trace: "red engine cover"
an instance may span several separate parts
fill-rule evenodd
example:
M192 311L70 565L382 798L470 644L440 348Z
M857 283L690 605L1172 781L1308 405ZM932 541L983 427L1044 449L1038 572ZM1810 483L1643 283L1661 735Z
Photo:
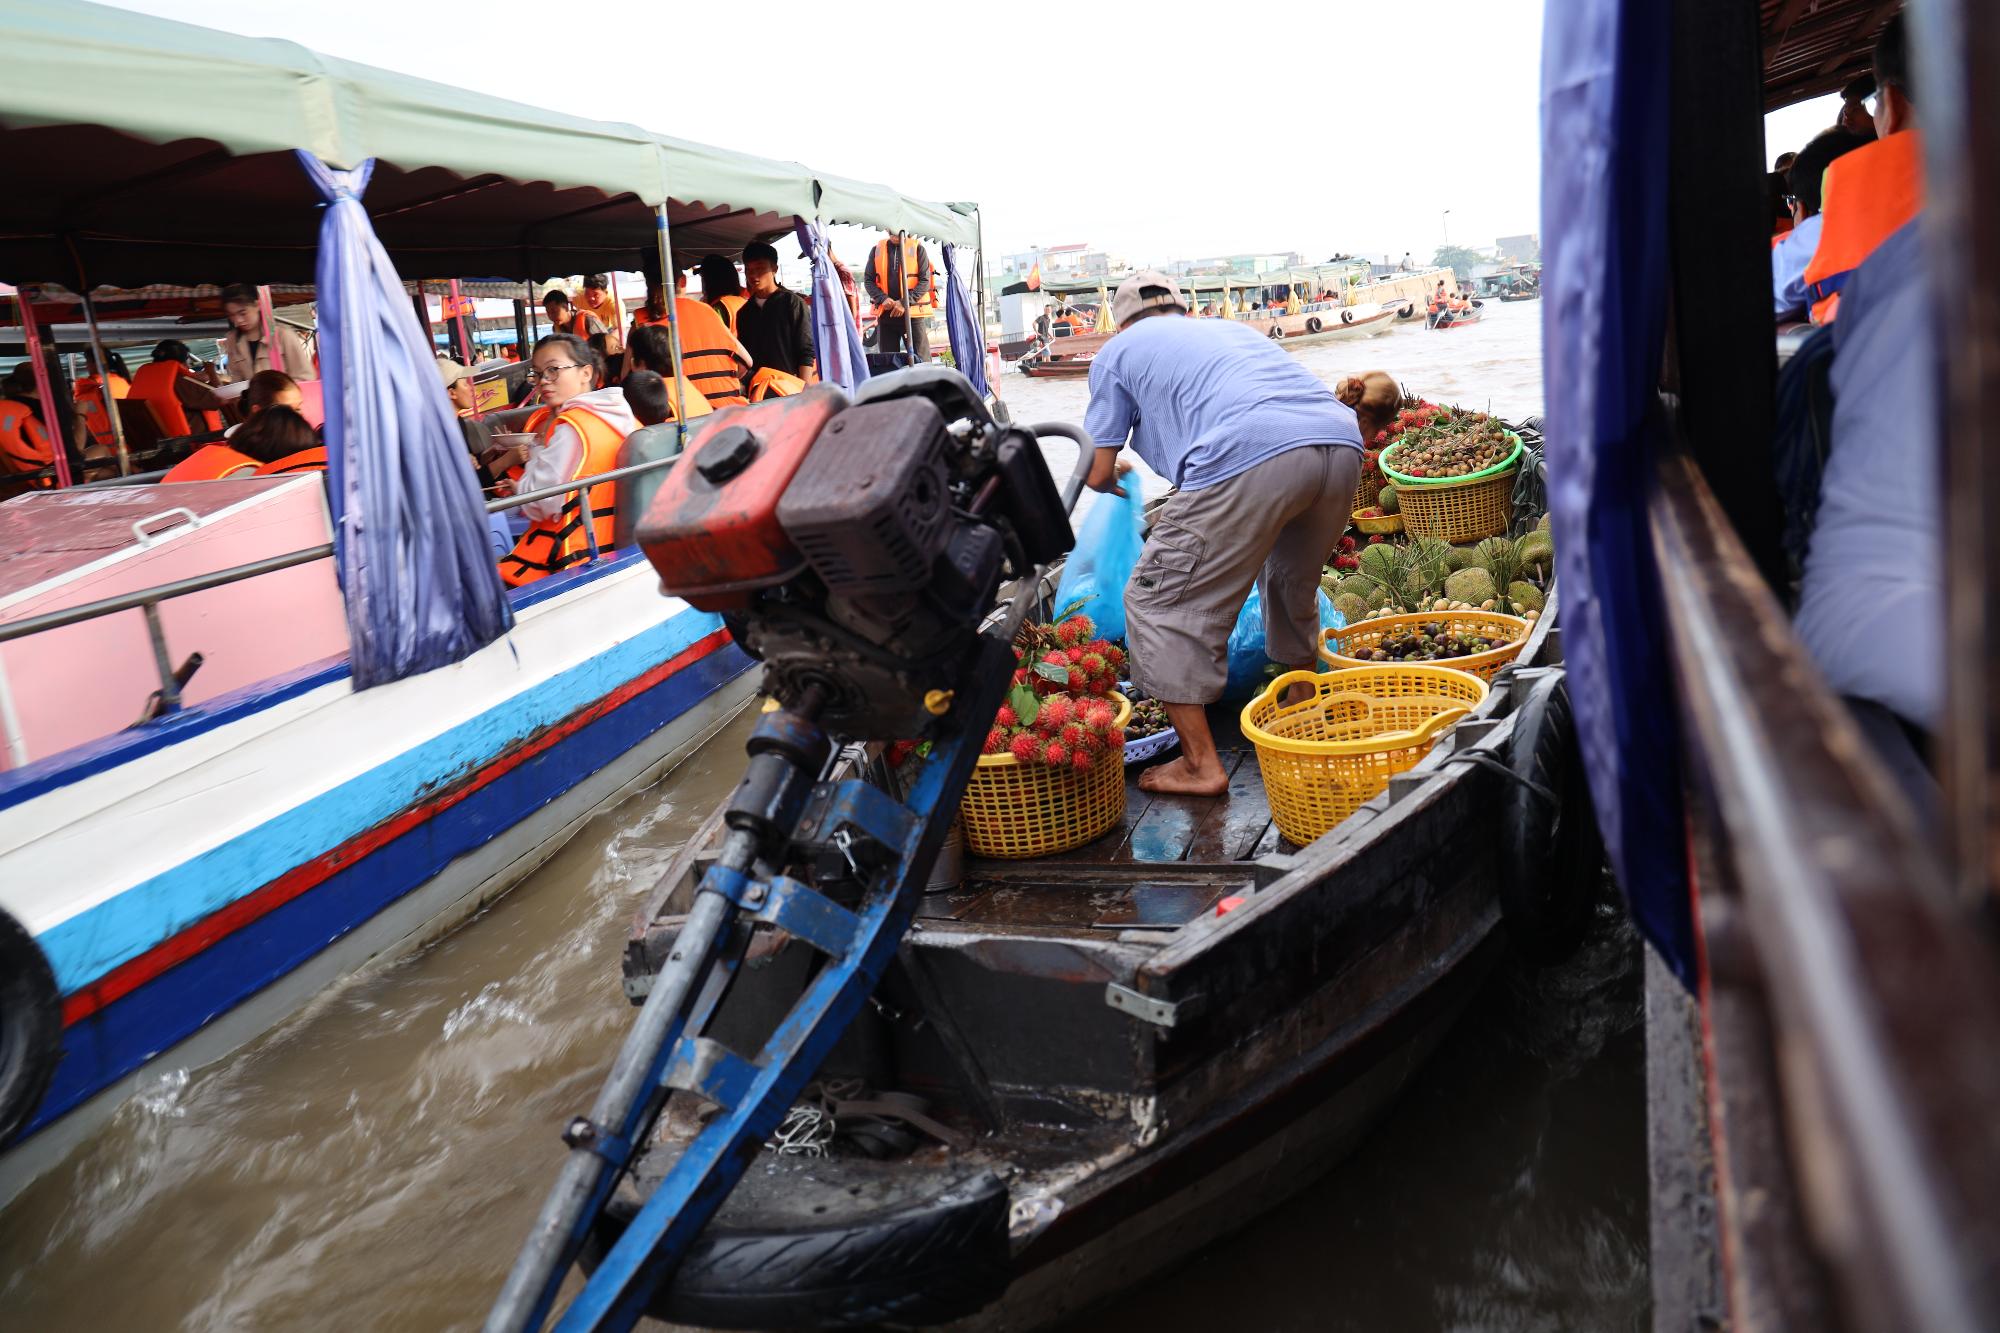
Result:
M687 449L662 482L637 530L637 539L661 577L664 592L682 597L698 609L720 612L747 608L755 591L793 578L805 565L777 522L777 503L823 428L848 402L838 386L820 384L800 394L724 411L699 427Z

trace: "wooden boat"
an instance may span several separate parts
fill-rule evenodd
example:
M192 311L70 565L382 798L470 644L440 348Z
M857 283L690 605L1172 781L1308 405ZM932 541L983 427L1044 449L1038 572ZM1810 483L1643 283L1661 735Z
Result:
M1483 318L1484 308L1484 300L1474 298L1470 303L1471 309L1463 311L1442 310L1430 318L1429 328L1436 330L1444 330L1476 324Z
M1646 0L1552 0L1545 9L1543 195L1566 206L1546 212L1549 451L1566 465L1553 519L1566 592L1602 615L1564 627L1577 711L1607 837L1607 856L1647 940L1645 1013L1653 1330L1992 1329L2000 1325L2000 956L1992 926L2000 879L2000 700L1992 690L2000 630L2000 385L1991 299L1971 281L2000 237L2000 158L1992 150L1991 52L2000 48L2000 7L1974 0L1938 0L1906 9L1909 56L1923 72L1924 176L1934 184L1921 217L1920 300L1894 309L1843 303L1840 355L1919 351L1907 373L1951 387L1925 400L1869 474L1928 477L1930 546L1900 594L1929 621L1906 632L1870 621L1901 669L1940 699L1934 717L1902 721L1843 698L1787 609L1799 579L1780 519L1780 492L1806 499L1782 442L1821 416L1793 417L1776 366L1768 289L1770 204L1763 161L1740 151L1776 109L1796 107L1871 70L1874 44L1896 9L1859 0L1822 0L1807 24L1792 4L1659 5ZM1893 319L1893 341L1863 321ZM1848 292L1877 276L1862 264Z
M1015 366L1023 375L1038 378L1080 378L1088 376L1091 360L1115 333L1088 333L1053 338L1040 344L1021 358Z
M1552 955L1581 930L1599 858L1593 826L1546 808L1508 773L1530 774L1579 809L1553 600L1511 672L1427 759L1341 825L1303 849L1284 843L1272 821L1256 762L1227 707L1210 713L1233 778L1221 798L1150 797L1129 780L1124 818L1099 840L1055 857L942 865L875 1003L820 1071L818 1087L837 1133L828 1156L762 1153L654 1301L652 1313L680 1323L731 1328L945 1325L964 1329L1037 1328L1062 1320L1168 1268L1306 1186L1351 1150L1466 1005L1509 940ZM748 1050L786 1009L812 966L804 945L767 938L739 971L719 1018L722 1043ZM637 917L624 960L625 986L637 1002L668 954L722 829L718 809ZM599 1220L585 1264L611 1244L701 1122L700 1105L675 1093L646 1150Z
M1515 303L1539 300L1542 296L1539 287L1532 288L1519 288L1500 293L1498 299L1504 303Z
M1237 318L1289 348L1300 348L1331 342L1371 337L1390 331L1398 320L1397 308L1392 306L1366 306L1344 307L1328 305L1308 307L1298 314L1269 315L1258 311Z

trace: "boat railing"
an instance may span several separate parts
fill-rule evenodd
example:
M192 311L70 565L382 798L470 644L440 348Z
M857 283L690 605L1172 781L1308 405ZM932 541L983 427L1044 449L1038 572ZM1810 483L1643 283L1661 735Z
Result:
M169 714L180 709L183 680L172 664L158 607L163 602L326 559L335 553L331 542L271 557L1 624L0 644L134 609L142 610L160 684L159 700L148 716ZM596 537L591 488L668 467L677 460L678 456L641 462L568 482L486 502L486 513L501 512L573 492L579 492L582 526L588 541L587 565L605 558ZM158 478L120 477L91 486L132 485Z

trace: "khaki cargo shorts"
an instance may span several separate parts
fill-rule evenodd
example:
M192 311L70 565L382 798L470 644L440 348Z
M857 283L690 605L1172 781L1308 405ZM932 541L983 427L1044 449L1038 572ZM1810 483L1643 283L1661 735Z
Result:
M1345 445L1308 445L1287 450L1218 485L1173 495L1157 515L1124 596L1133 681L1162 702L1207 704L1221 698L1227 675L1226 642L1253 584L1261 590L1268 657L1290 668L1308 667L1316 660L1319 581L1328 555L1349 522L1361 464L1360 449Z

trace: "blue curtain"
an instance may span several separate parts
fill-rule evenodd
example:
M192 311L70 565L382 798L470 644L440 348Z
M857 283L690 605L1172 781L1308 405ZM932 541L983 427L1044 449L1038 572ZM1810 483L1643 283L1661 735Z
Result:
M1639 927L1684 982L1692 982L1694 963L1677 721L1662 602L1646 518L1646 498L1665 433L1656 388L1663 350L1667 303L1668 6L1653 0L1549 0L1545 13L1542 107L1543 292L1546 462L1558 568L1564 652L1583 756L1611 864Z
M862 339L833 263L824 227L816 220L799 219L794 230L802 250L812 262L812 319L818 371L821 381L834 383L851 393L870 376Z
M320 368L326 386L325 429L338 570L346 602L355 689L386 683L457 661L505 633L513 622L491 549L482 498L460 430L411 304L360 202L372 172L372 159L351 170L331 169L307 151L297 155L325 204L316 269Z
M946 318L949 340L956 365L983 397L991 394L987 378L983 332L979 327L976 314L977 306L972 303L969 290L960 274L957 252L961 247L947 243L940 246L944 254L948 291Z

